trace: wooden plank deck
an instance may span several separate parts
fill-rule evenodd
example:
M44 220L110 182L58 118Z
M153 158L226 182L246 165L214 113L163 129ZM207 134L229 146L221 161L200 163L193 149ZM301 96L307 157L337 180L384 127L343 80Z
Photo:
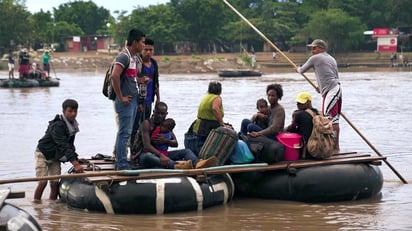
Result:
M163 173L159 172L149 173L140 173L132 176L118 175L114 175L90 177L85 178L90 182L95 182L108 181L113 182L137 179L163 178L168 177L184 176L205 175L246 172L257 171L275 171L289 169L307 168L308 167L331 165L338 164L361 163L367 163L376 165L380 165L382 160L386 160L386 157L371 156L371 154L351 152L349 153L341 153L334 155L330 158L325 160L308 160L288 161L284 161L269 165L263 166L256 166L248 167L246 164L245 167L232 169L229 167L220 169L216 168L196 169L190 169L174 173L174 172ZM110 168L101 168L107 170L113 170L113 166ZM106 163L105 166L109 167Z

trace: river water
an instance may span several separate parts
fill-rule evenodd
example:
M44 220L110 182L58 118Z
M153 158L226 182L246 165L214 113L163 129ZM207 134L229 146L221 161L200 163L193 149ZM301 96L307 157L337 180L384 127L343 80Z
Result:
M343 89L344 99L343 111L349 119L380 153L388 157L388 161L410 184L402 184L396 175L383 163L381 168L385 178L381 197L359 201L319 204L253 199L236 199L223 206L217 206L200 211L161 215L110 215L73 209L61 203L50 202L46 199L40 204L32 203L35 182L0 185L0 190L9 187L14 191L26 191L26 197L22 199L11 199L7 201L26 210L38 219L44 230L183 230L376 230L411 230L410 215L412 211L412 174L409 170L412 163L412 149L410 145L412 106L408 101L412 91L412 72L399 72L392 70L386 72L344 72L340 76ZM89 73L59 73L60 87L54 88L10 89L0 89L0 174L2 179L10 179L34 176L34 150L38 140L44 133L48 123L57 113L61 113L61 102L67 98L75 98L79 103L78 120L80 124L80 129L75 142L79 155L87 158L98 153L110 154L113 146L115 134L115 125L112 103L101 94L103 73ZM290 122L291 113L295 110L295 96L301 91L310 91L313 95L313 106L320 108L321 98L301 76L295 73L268 74L258 78L222 79L215 74L193 75L161 75L160 79L161 99L169 105L169 117L175 118L177 125L175 132L179 141L179 146L183 148L183 135L196 115L198 103L207 90L208 81L217 80L222 82L223 90L222 95L225 112L225 122L232 123L236 130L239 130L241 119L250 117L255 111L255 103L258 98L265 97L265 86L271 83L281 83L284 90L284 96L280 103L284 105L287 114L286 125ZM341 117L341 151L353 151L375 153L348 124L345 120ZM48 199L48 187L42 197ZM71 164L65 164L62 169L67 170ZM309 78L313 79L313 74L309 73Z

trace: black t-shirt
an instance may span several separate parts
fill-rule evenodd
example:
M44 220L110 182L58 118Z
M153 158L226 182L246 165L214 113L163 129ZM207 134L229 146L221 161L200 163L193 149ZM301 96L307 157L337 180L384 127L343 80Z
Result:
M294 132L299 134L302 135L303 139L307 142L311 134L313 126L313 122L312 121L313 117L307 112L304 110L297 110L293 113L295 114L295 118L291 127L290 125L287 130L289 132ZM316 114L318 114L318 112L315 108L311 110Z

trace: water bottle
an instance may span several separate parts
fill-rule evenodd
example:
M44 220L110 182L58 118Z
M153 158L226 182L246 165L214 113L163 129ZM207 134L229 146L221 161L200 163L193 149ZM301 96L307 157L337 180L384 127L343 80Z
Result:
M139 84L139 97L140 99L144 99L145 101L147 94L147 85L145 84Z

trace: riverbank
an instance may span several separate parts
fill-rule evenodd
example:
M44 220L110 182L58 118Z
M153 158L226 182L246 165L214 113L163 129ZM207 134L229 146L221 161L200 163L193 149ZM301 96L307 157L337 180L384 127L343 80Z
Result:
M254 69L242 58L240 53L220 53L216 54L171 55L156 55L154 58L158 61L160 74L179 74L202 73L216 73L220 70L225 69ZM109 54L105 52L88 51L90 52L57 52L53 54L51 65L51 72L92 71L104 72L115 57L115 54ZM334 55L339 65L340 71L376 71L384 69L402 71L412 71L411 63L404 66L400 57L393 64L390 60L390 53L384 53L362 52L360 53L354 53L338 54ZM284 53L289 59L287 59L280 54L277 55L278 59L274 60L271 52L256 52L256 68L265 74L269 74L279 72L288 72L293 71L293 65L288 61L290 60L297 65L304 63L306 59L310 56L310 52L304 53ZM31 53L32 58L32 62L41 63L41 53ZM412 53L404 53L403 57L412 58ZM3 70L6 71L7 65L3 62Z

